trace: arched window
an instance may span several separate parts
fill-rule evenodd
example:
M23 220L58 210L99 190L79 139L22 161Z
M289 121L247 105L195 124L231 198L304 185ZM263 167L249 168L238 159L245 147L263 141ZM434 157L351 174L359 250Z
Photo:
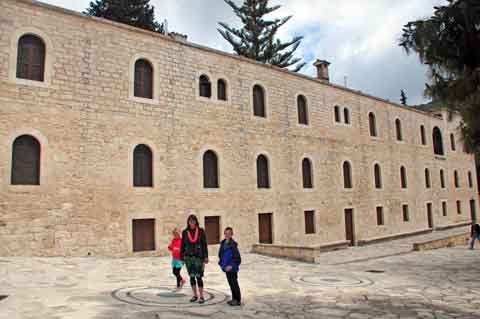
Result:
M258 188L270 188L269 166L267 157L264 155L259 155L257 158L257 184Z
M428 168L426 169L425 170L425 182L426 188L431 188L430 172Z
M468 183L470 188L473 188L473 180L471 171L469 171L468 174Z
M211 98L211 83L207 75L201 75L199 81L199 93L201 97Z
M432 137L434 148L434 154L437 155L444 155L443 144L443 142L441 132L439 128L437 127L436 126L433 130Z
M153 157L151 149L147 145L141 144L136 146L134 150L133 165L133 174L134 180L133 187L153 187Z
M401 187L402 189L406 189L408 185L407 184L407 174L406 169L403 165L400 170L401 183Z
M375 164L374 167L374 174L375 188L377 189L381 189L382 187L382 179L381 168L379 164Z
M227 101L227 85L225 80L221 79L220 78L217 82L217 96L218 100Z
M306 99L303 95L299 95L297 99L298 119L300 124L308 125L308 114L307 103Z
M456 188L459 188L460 186L458 173L455 169L454 174L454 184Z
M17 70L16 77L18 78L44 82L45 60L45 54L46 52L45 45L42 39L34 35L28 34L23 36L18 40L17 65Z
M346 124L350 124L350 113L348 109L346 108L344 108L344 123Z
M371 112L370 114L369 112L369 124L370 136L375 137L376 137L378 133L377 132L376 122L376 118L375 114Z
M420 127L421 141L422 145L426 145L426 137L425 128L422 124Z
M396 133L396 137L397 141L402 141L403 139L402 132L401 121L398 119L396 119L395 122Z
M144 59L140 59L135 62L134 81L134 96L137 97L151 99L153 98L153 68L150 62Z
M441 188L445 188L445 178L444 171L442 168L440 171L440 178L441 184Z
M308 188L313 188L312 169L311 161L307 158L304 158L302 162L302 166L303 184L303 188L310 189Z
M204 153L203 158L203 170L204 188L219 188L218 169L218 162L217 155L213 151L209 150Z
M334 116L335 122L339 123L340 122L341 122L340 110L339 106L335 106L334 109Z
M264 89L259 85L255 85L253 89L253 101L254 115L260 117L266 117L265 106L265 96Z
M13 144L12 155L11 184L14 185L40 185L40 157L41 147L39 142L33 137L29 135L23 135L17 138L16 138Z
M349 162L345 161L343 164L343 170L344 184L344 188L349 189L353 188L352 177L351 165Z
M450 134L451 148L452 151L455 151L456 149L455 139L454 134Z

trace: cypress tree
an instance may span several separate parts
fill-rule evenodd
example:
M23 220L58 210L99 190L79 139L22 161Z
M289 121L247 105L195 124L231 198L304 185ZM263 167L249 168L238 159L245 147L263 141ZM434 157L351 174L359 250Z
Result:
M400 98L401 104L406 106L407 104L407 98L404 90L402 88L401 92L401 96Z
M165 34L166 32L164 25L155 21L154 11L154 7L149 4L150 0L95 0L95 2L90 2L90 5L84 13L90 16L100 17L114 21L130 25L136 27Z
M224 0L233 10L243 23L243 27L239 29L234 28L223 22L219 22L221 28L217 29L224 39L230 43L237 54L263 63L267 63L273 65L283 68L287 68L293 65L293 71L298 72L305 65L300 58L295 58L294 54L301 43L303 36L296 36L292 40L285 42L275 39L278 30L293 17L291 16L271 20L265 19L265 16L279 9L281 5L269 6L269 0L244 0L243 5L238 7L232 0Z

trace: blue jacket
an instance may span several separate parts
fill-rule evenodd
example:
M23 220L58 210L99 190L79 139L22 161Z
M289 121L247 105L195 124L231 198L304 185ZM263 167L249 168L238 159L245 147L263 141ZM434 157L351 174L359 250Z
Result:
M232 266L232 272L239 272L239 267L241 263L241 257L238 248L238 244L232 239L227 243L225 239L221 243L219 251L219 265L224 272L226 272L226 266Z

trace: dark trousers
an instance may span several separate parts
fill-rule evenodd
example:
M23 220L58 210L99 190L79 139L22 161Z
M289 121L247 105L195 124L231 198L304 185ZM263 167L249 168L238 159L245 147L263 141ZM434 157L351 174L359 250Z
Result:
M229 271L231 272L226 272L226 274L227 280L231 290L232 296L232 300L236 300L240 302L241 301L241 297L240 288L238 282L238 274L237 272Z
M175 275L177 282L177 287L180 287L181 285L182 278L180 274L181 268L173 268L173 274Z

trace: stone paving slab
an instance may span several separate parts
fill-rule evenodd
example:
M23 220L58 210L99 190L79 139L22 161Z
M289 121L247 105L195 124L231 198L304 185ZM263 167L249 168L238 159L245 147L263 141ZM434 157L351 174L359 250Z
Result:
M336 265L311 264L271 258L252 254L243 254L244 263L239 276L243 297L243 305L234 309L225 303L229 295L229 290L224 274L219 271L215 260L206 266L205 288L211 298L204 306L187 302L190 295L189 286L179 291L173 289L174 280L168 258L133 258L111 259L94 257L88 258L1 258L0 271L0 295L9 295L6 299L0 300L0 319L37 318L97 319L158 318L278 318L399 318L480 318L480 250L470 250L466 247L456 247L423 252L412 252L407 254ZM374 245L360 248L376 249ZM336 262L344 259L340 254Z

